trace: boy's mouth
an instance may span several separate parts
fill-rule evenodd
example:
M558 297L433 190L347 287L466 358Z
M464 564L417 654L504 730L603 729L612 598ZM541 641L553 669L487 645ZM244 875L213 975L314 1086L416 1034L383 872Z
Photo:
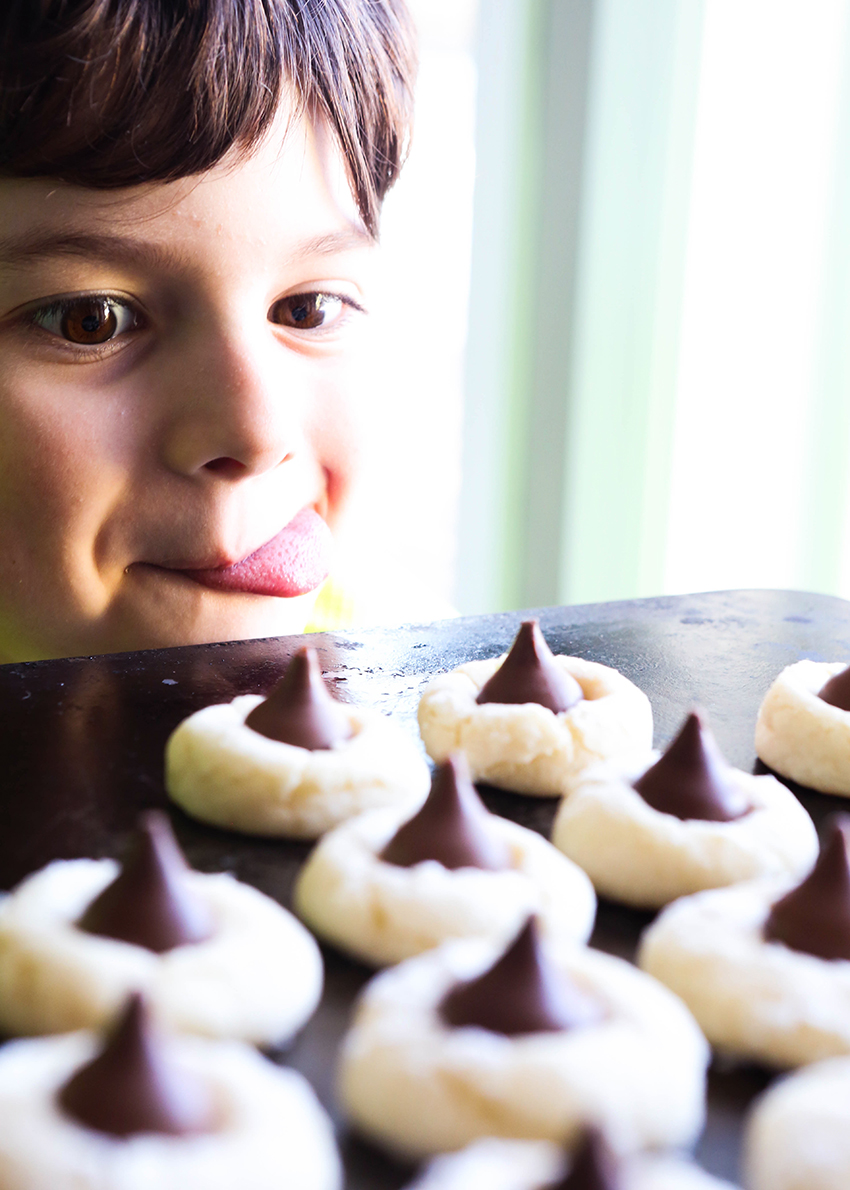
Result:
M208 588L286 598L311 592L324 581L330 570L332 547L331 532L324 520L311 508L304 508L272 539L249 556L234 564L208 569L182 569L177 572Z

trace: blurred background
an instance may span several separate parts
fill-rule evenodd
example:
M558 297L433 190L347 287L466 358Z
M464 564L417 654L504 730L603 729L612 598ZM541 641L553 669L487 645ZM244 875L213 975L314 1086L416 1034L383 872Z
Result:
M422 37L417 122L410 162L385 208L384 375L376 385L370 481L361 499L372 552L414 587L432 590L465 613L736 587L793 588L850 595L850 0L410 0Z

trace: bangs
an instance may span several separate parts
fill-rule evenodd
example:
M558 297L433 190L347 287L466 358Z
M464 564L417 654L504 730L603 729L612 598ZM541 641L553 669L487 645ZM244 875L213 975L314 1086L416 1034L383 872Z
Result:
M50 176L90 188L111 189L155 181L167 182L207 171L233 147L249 152L269 128L284 97L296 96L297 109L321 112L334 130L347 163L352 188L366 228L375 236L381 202L401 168L409 139L415 59L411 26L401 0L35 0L0 0L8 8L1 19L0 172L21 177Z

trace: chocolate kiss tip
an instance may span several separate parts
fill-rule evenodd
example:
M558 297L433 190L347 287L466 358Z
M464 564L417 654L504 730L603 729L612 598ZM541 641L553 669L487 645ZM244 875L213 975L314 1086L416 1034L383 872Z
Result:
M435 860L451 870L470 867L488 870L501 870L509 867L511 858L509 848L490 828L489 821L492 817L482 803L471 781L467 764L462 754L456 754L436 770L428 797L416 815L402 825L381 853L380 859L406 868L427 860Z
M829 679L819 692L819 697L827 703L845 711L850 711L850 665L843 670Z
M746 797L730 778L728 768L711 735L696 712L690 712L677 735L658 761L633 783L633 787L649 805L660 812L671 814L682 820L731 821L743 816L751 808Z
M89 933L135 944L161 954L179 946L203 942L214 934L214 922L207 906L188 885L185 876L188 868L174 837L168 818L158 810L143 815L126 849L119 874L89 905L77 923L78 928Z
M491 967L475 979L457 984L444 997L439 1007L441 1018L452 1027L475 1026L508 1036L573 1029L598 1022L604 1015L601 1005L582 991L568 978L553 968L541 947L535 918L530 918L510 946Z
M483 686L476 699L477 704L496 703L518 704L537 703L557 713L566 711L583 699L582 688L574 678L560 668L548 647L536 619L523 622L510 650L501 665Z
M789 948L825 959L850 959L850 863L848 859L848 842L850 838L850 815L843 813L830 816L819 856L812 870L804 880L772 906L764 927L765 940L782 942Z
M133 995L95 1058L77 1070L58 1092L57 1101L64 1113L89 1128L115 1136L126 1137L142 1133L185 1135L212 1131L215 1126L215 1114L212 1094L207 1086L195 1076L172 1065L167 1047L152 1028L142 997Z
M327 750L351 736L351 729L345 709L329 692L323 680L317 654L313 648L307 646L298 650L292 658L284 675L265 700L252 710L246 718L246 726L270 739L311 750Z
M546 1188L546 1190L623 1190L623 1182L619 1172L619 1162L602 1136L596 1129L588 1129L579 1144L572 1159L568 1173L559 1181Z

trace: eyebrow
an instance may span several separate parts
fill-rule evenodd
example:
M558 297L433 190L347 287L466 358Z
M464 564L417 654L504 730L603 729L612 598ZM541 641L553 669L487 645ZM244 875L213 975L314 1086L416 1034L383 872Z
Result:
M178 250L129 237L67 232L36 233L0 239L0 263L15 268L42 260L71 257L115 261L165 269L179 267L186 263ZM328 256L376 244L375 240L366 230L352 226L341 230L316 236L296 244L283 263L288 265L317 256Z

